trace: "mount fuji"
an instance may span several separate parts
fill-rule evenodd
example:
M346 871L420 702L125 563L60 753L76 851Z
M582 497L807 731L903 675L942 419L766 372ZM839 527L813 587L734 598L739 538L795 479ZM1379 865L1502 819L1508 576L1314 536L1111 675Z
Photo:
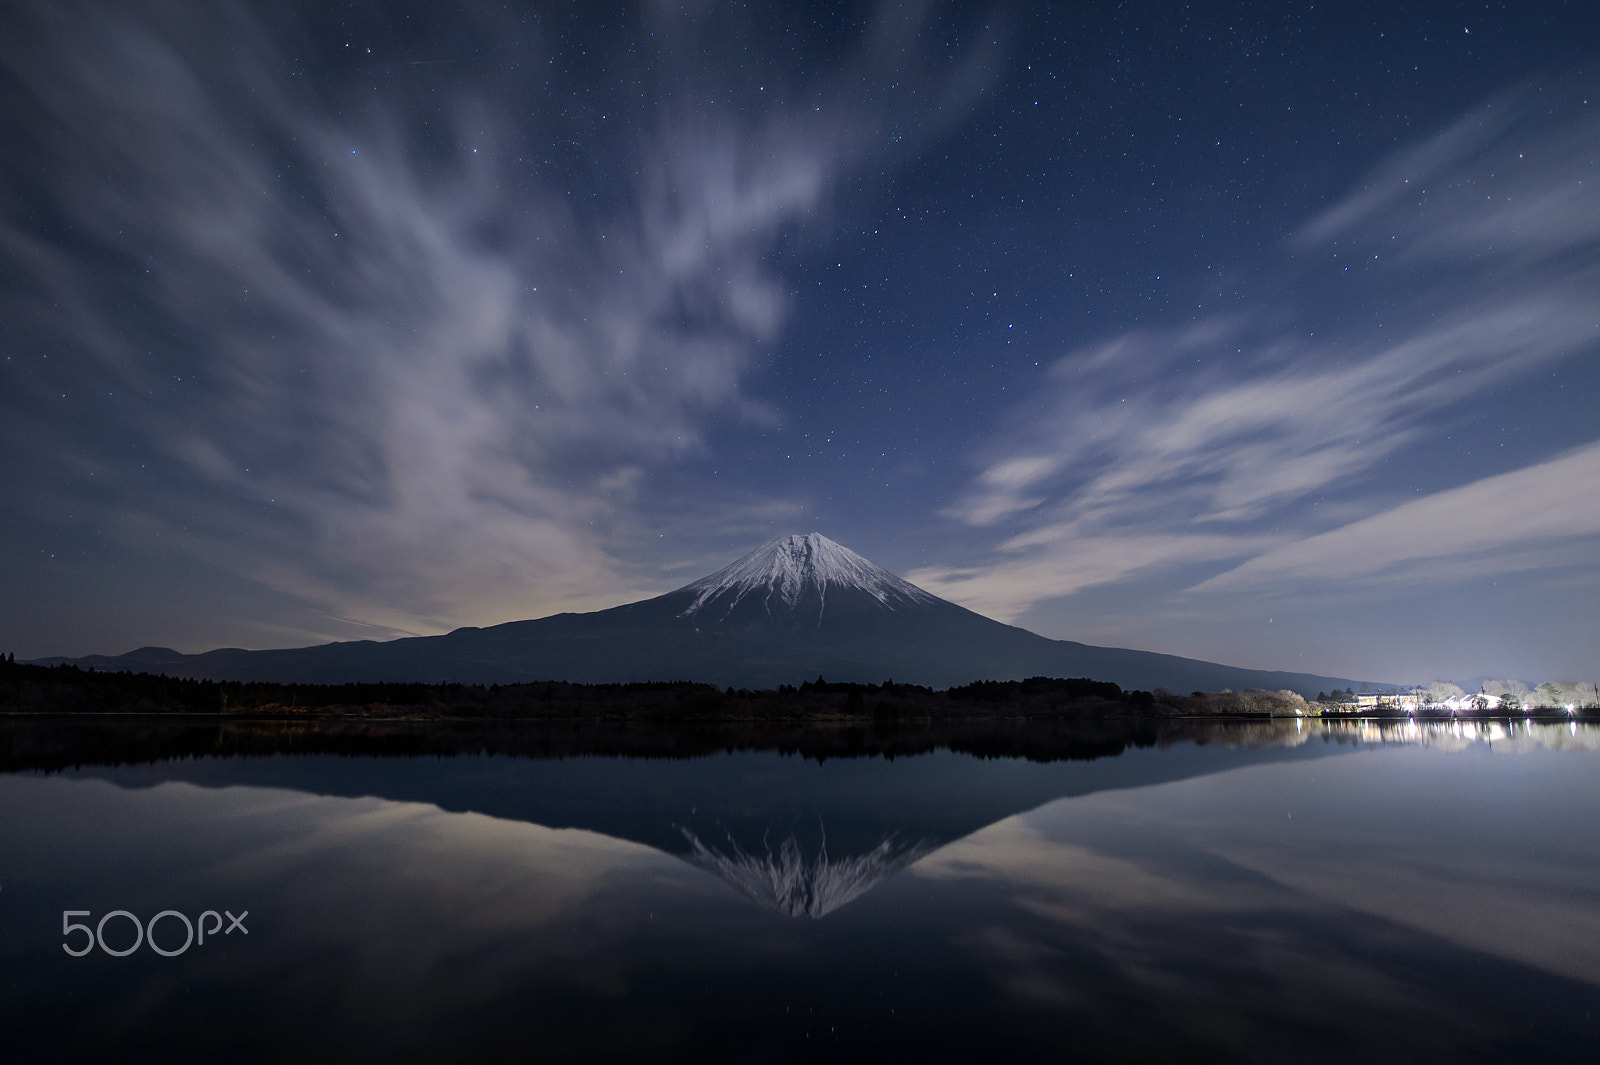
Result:
M772 540L715 573L655 598L590 613L569 613L434 636L257 651L229 648L191 655L152 646L121 655L38 661L208 679L314 683L398 682L502 684L554 680L588 683L688 680L745 688L772 688L822 676L831 681L879 682L887 679L944 688L980 680L1005 680L1040 675L1110 680L1127 689L1292 689L1306 694L1360 684L1346 678L1247 669L1157 653L1055 640L979 615L917 587L818 533Z

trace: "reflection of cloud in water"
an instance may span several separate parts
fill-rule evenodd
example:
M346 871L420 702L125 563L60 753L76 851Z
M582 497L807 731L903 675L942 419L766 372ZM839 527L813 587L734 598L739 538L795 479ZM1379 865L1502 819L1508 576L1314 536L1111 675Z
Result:
M1136 980L1166 979L1202 941L1221 953L1252 950L1255 938L1219 931L1270 922L1275 914L1301 913L1314 922L1345 922L1357 914L1376 920L1367 929L1396 928L1591 984L1600 984L1600 856L1589 813L1600 801L1600 777L1581 748L1594 733L1580 726L1457 729L1447 724L1385 739L1397 745L1367 757L1247 767L1198 779L1061 800L979 830L915 866L915 875L1004 893L1021 921L1042 920ZM1010 973L1022 962L998 947L992 927L974 942ZM1312 965L1330 947L1325 943L1293 964Z
M877 884L935 849L936 843L927 840L905 841L890 833L868 852L831 859L824 836L816 855L810 857L792 832L774 851L764 837L762 853L747 852L730 833L723 848L706 844L690 828L680 828L691 849L690 862L716 875L750 899L791 916L819 918L853 901Z
M117 903L138 914L170 907L174 897L243 899L256 916L274 925L272 936L251 941L287 950L314 949L338 957L362 981L439 981L464 957L474 958L472 980L453 975L448 982L460 996L522 966L531 942L545 958L582 959L594 954L602 927L607 943L623 940L657 912L699 895L698 876L654 848L581 829L556 828L372 797L349 799L258 787L201 788L181 781L130 791L102 781L0 775L0 806L11 819L0 833L0 854L69 883L117 884ZM640 883L650 884L649 904L640 906Z

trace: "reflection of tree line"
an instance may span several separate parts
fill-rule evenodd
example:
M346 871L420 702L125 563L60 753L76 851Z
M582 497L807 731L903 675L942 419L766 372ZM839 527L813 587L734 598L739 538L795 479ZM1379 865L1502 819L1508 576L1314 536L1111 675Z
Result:
M778 751L816 760L857 757L910 757L944 749L985 758L1014 758L1043 762L1112 758L1130 748L1165 747L1192 741L1259 746L1294 744L1305 740L1294 720L1276 719L1256 722L1128 720L1079 721L1063 720L847 722L737 722L587 721L531 722L484 720L406 721L327 717L279 720L123 715L115 717L0 715L0 771L59 770L86 765L138 764L178 759L288 755L336 755L370 757L448 757L487 754L536 759L556 759L589 755L677 759L716 756L731 750Z

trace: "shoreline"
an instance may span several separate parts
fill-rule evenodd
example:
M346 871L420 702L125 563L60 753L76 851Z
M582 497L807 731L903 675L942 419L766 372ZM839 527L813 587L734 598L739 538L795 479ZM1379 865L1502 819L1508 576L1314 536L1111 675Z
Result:
M825 726L1052 721L1422 721L1555 721L1600 719L1597 707L1462 710L1334 709L1287 691L1195 692L1124 690L1115 683L1087 678L1032 677L1023 680L979 681L938 691L918 684L810 681L761 690L726 688L686 681L591 684L545 681L488 687L462 684L360 683L330 684L200 680L130 672L104 673L71 666L41 666L0 661L0 717L171 718L200 721L511 722L763 723Z
M0 713L0 772L65 772L92 766L151 764L172 760L310 755L354 757L444 757L501 756L542 759L594 756L673 759L711 757L742 751L769 751L811 759L920 756L942 750L984 758L1008 758L1039 762L1094 760L1141 748L1166 748L1186 744L1255 747L1297 747L1318 741L1340 745L1407 740L1413 735L1407 720L1267 716L1109 717L1009 717L881 720L836 717L803 719L660 719L579 717L542 719L386 717L303 713L294 717L205 713L34 713ZM1458 724L1474 731L1496 722L1476 719ZM1571 720L1565 717L1530 723L1546 728ZM1498 723L1513 733L1517 720L1502 718ZM1423 723L1453 732L1448 721Z

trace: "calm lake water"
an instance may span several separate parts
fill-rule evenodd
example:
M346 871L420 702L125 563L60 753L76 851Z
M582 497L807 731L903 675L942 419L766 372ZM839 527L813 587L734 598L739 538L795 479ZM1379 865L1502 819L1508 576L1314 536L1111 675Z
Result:
M0 1041L8 1061L858 1060L1191 1060L1203 1054L1240 1061L1600 1061L1600 728L1578 725L1347 727L1284 724L1199 734L1047 762L939 751L904 757L811 758L758 748L684 758L271 754L158 760L0 773ZM12 753L33 744L16 725Z

